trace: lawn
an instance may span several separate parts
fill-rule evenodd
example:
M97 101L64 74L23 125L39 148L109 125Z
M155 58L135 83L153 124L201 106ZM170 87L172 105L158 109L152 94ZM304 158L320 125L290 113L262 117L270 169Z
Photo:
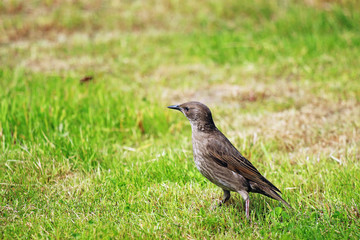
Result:
M136 1L34 0L4 0L0 5L0 239L7 239L140 239L360 239L360 13L359 1L269 1L261 0L241 2L234 0L217 1L163 0ZM183 103L191 100L201 101L211 108L216 125L257 168L261 173L281 190L283 198L295 208L292 212L276 201L260 195L250 194L250 222L246 220L243 200L237 193L221 208L210 210L222 197L222 190L205 179L197 170L192 158L191 129L188 120L178 112L167 109L168 105Z

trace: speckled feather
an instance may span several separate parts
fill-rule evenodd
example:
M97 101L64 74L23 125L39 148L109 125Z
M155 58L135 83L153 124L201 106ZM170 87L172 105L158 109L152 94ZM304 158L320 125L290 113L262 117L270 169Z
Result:
M229 191L239 192L245 200L248 200L248 193L251 192L259 193L269 197L280 201L290 208L292 207L284 200L279 196L280 190L264 177L260 173L253 165L250 161L245 158L231 143L216 127L213 121L210 109L204 104L197 102L189 102L179 105L169 106L169 108L175 109L181 111L189 120L191 124L192 130L193 154L195 163L199 171L209 180L224 190L224 199L222 203L226 202L230 197Z

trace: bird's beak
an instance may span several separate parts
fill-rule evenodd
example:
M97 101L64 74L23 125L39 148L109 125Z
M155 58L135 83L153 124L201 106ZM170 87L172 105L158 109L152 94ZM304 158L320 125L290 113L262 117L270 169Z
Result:
M179 105L170 105L172 106L168 106L168 108L177 110L181 111L181 107L180 109Z

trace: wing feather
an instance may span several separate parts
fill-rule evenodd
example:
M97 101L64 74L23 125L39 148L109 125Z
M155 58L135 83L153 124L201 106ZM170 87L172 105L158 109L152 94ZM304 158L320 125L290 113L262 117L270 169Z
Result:
M241 154L230 142L224 135L221 142L217 140L218 138L209 139L206 147L208 156L209 157L216 162L219 166L228 168L228 169L241 175L247 179L265 187L270 187L279 193L281 191L273 185L273 184L260 174L260 173L252 164L252 163L243 156Z

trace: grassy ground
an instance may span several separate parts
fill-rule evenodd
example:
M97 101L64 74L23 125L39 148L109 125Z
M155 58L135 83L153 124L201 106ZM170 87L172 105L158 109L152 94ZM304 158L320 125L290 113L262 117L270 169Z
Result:
M355 1L265 1L260 0L241 3L235 0L213 1L100 1L28 1L6 0L0 4L0 238L78 238L82 239L119 238L255 239L360 239L360 186L359 182L360 136L360 24L359 4ZM236 195L224 207L211 211L211 207L222 195L222 191L208 181L196 170L192 158L190 124L180 113L168 110L166 106L189 100L198 100L210 105L217 125L252 163L283 192L283 196L296 210L288 211L277 202L256 194L251 195L251 223L246 221L242 198ZM91 75L94 80L81 84L79 80Z

